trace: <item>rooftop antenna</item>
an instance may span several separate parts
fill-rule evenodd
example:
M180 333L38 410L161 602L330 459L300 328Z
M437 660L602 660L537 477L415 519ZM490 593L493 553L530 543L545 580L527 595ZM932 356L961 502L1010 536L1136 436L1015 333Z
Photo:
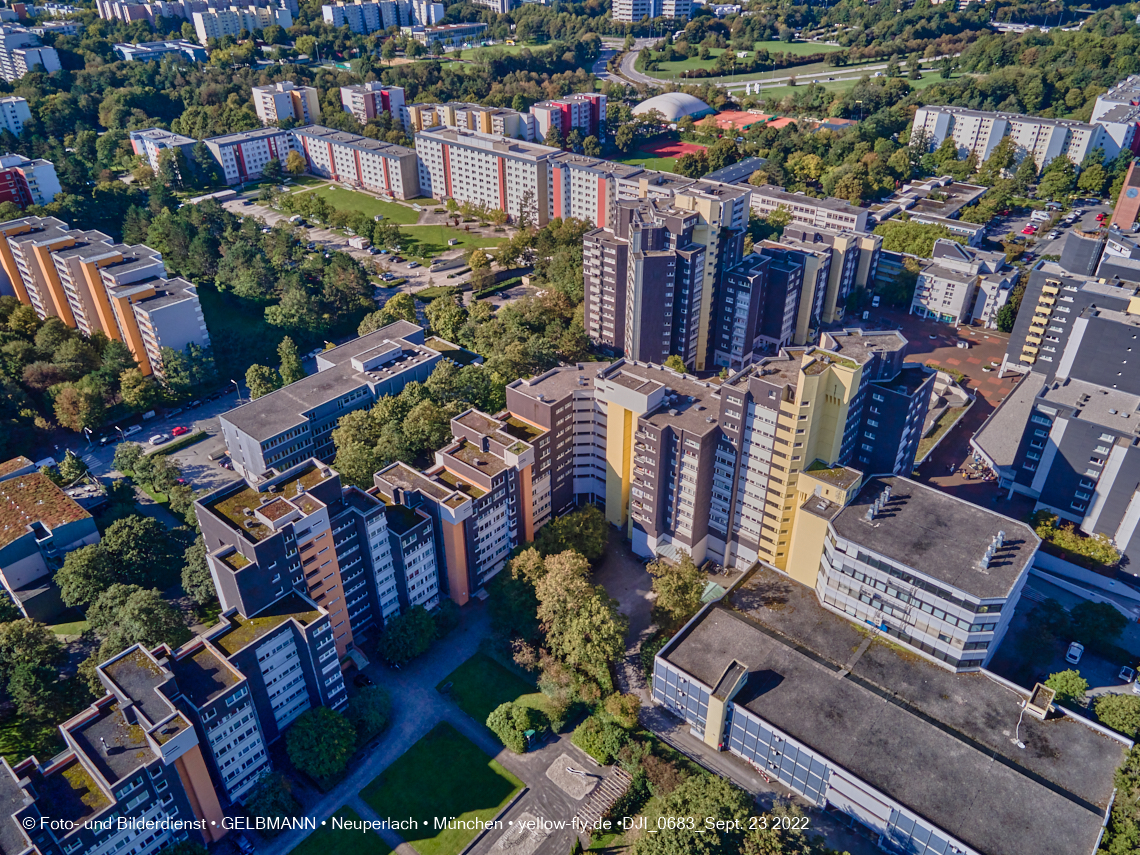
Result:
M102 746L104 753L109 753L109 750L104 738L100 736L99 740Z

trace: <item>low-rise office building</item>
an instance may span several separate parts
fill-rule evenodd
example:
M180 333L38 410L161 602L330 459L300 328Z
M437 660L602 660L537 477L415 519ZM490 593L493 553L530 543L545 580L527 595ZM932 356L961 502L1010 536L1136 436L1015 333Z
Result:
M397 394L411 381L425 382L444 355L426 344L422 327L400 321L317 355L317 372L220 415L223 438L236 471L254 483L275 471L284 471L309 458L331 460L335 453L331 437L339 419L351 410L372 406L379 396Z
M855 824L884 848L927 855L956 852L966 855L1033 855L1045 851L1093 855L1114 798L1113 773L1133 743L1070 715L1026 716L1023 706L1036 696L984 673L956 673L885 643L866 646L867 630L819 606L814 591L761 567L721 604L709 604L656 656L652 686L653 700L682 718L711 751L729 751L818 807ZM970 799L953 798L956 780Z
M751 186L751 206L758 216L764 217L778 209L785 209L790 216L792 224L841 230L868 231L869 212L842 200L827 197L823 198L810 197L802 193L793 193L773 185Z
M992 328L996 326L996 313L1008 300L1017 281L1018 271L1006 264L1003 253L972 249L947 239L937 239L934 245L931 261L923 265L918 277L909 313L955 325L975 323Z
M457 23L432 26L417 25L401 27L401 31L406 37L410 37L429 48L438 43L444 48L465 48L482 41L485 37L487 27L486 23Z
M160 153L165 149L180 150L188 160L191 156L192 150L197 141L189 137L158 128L129 131L128 135L134 154L140 156L145 157L152 170L158 171Z
M196 62L205 62L208 58L208 54L205 48L188 41L180 39L132 44L128 43L118 43L114 45L114 51L123 61L144 61L148 62L159 61L168 56L176 56Z
M100 540L100 535L90 514L35 468L30 459L19 457L0 464L0 583L23 616L48 624L55 623L65 610L53 578L67 553Z

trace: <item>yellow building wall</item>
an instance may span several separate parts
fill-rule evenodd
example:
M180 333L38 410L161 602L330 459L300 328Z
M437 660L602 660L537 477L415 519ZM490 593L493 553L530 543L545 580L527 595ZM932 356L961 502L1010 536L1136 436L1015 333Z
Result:
M42 246L34 247L32 251L36 264L39 266L43 279L47 284L50 297L55 309L55 313L67 326L75 328L77 324L70 304L51 257L53 251L73 245L74 240L58 243L50 247Z
M96 309L96 316L95 320L104 334L114 340L122 341L123 337L118 327L105 286L99 273L100 264L96 262L82 262L80 266L83 273L83 284L89 294ZM104 260L104 264L117 262L122 259L122 255L117 255L112 259Z
M125 341L139 365L140 371L145 375L151 375L153 371L131 303L131 297L112 297L118 322L125 336ZM141 299L154 294L154 289L133 295L137 298Z
M176 768L196 817L206 821L202 834L206 843L214 842L222 838L227 832L223 825L224 813L221 807L199 746L196 745L175 761Z
M22 278L7 240L8 237L26 233L32 229L26 224L21 224L0 229L0 262L11 283L17 298L22 304L31 305L30 297L24 285Z
M790 544L790 549L785 570L793 579L810 588L815 588L828 524L826 520L813 514L801 511L796 516Z
M619 527L625 524L628 513L632 464L633 435L636 428L636 418L632 412L608 401L606 452L606 517L610 523Z

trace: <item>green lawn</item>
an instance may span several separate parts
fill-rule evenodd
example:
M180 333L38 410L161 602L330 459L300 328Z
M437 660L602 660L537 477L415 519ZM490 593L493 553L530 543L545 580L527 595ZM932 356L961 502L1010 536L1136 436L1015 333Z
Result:
M677 172L676 164L677 158L658 157L640 150L638 150L625 157L616 160L624 164L641 166L647 169L673 173Z
M465 820L480 819L486 821L492 820L522 787L522 783L449 725L445 723L438 725L360 792L363 799L381 816L408 817L420 820L420 830L402 832L402 836L422 855L458 855L479 832L465 829L434 829L433 818L447 816Z
M700 69L712 69L717 59L726 49L709 49L709 59L703 60L696 56L677 61L660 63L660 70L645 73L649 76L663 79L673 77L685 71ZM755 47L765 49L771 54L782 53L800 56L841 51L846 49L839 46L807 42L795 42L787 44L780 42L758 42ZM775 76L786 76L798 73L811 73L829 68L826 63L811 63L806 65L774 70L769 73ZM731 79L732 75L721 77L700 78L700 82Z
M79 619L68 622L48 626L51 631L57 635L64 636L73 636L80 635L91 628L89 622L83 619Z
M449 675L439 686L451 683L450 696L460 708L481 724L485 722L489 714L502 703L518 700L535 692L535 686L484 654L476 653Z
M510 55L521 53L524 49L529 49L533 54L548 50L548 46L527 44L523 45L518 44L514 45L498 44L491 46L475 48L469 50L463 50L462 58L480 62L484 57L497 52Z
M771 54L782 53L802 56L823 53L830 53L846 50L841 46L808 41L796 41L789 43L785 43L777 41L760 41L755 44L755 50L766 49Z
M761 100L769 98L782 98L815 82L829 92L835 92L844 91L852 88L859 82L859 78L849 78L833 81L805 80L797 86L782 85L769 87L764 87L758 95ZM905 80L913 89L920 90L943 81L938 72L934 70L926 70L921 80ZM879 78L880 82L887 78Z
M392 851L374 831L350 831L345 829L333 830L331 817L327 825L321 826L291 851L290 855L349 855L387 855ZM343 806L333 816L350 821L359 821L360 817L351 807Z
M421 261L432 258L451 249L461 248L466 249L492 247L497 247L506 241L506 237L489 237L442 225L405 226L402 231L408 238L402 247L401 255ZM448 246L448 239L459 240L455 246Z
M348 212L362 212L370 216L382 216L387 220L402 225L411 225L417 222L419 213L407 206L382 200L368 194L336 186L327 185L319 189L307 192L322 196L337 210Z

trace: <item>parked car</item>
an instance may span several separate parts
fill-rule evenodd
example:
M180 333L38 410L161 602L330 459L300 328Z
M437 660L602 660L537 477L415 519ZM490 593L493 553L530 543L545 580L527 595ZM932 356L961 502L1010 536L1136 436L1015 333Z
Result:
M98 442L100 446L106 446L109 442L113 441L113 437L110 435L104 435L99 438Z
M407 267L410 269L418 268L420 266L418 262L412 261L407 264Z
M160 433L151 436L148 441L153 446L161 445L170 439L169 434Z
M400 263L404 262L404 259L398 255L394 255L391 259L393 263Z
M1065 657L1067 662L1074 665L1079 663L1084 651L1084 645L1078 642L1074 642L1070 644Z
M1136 674L1135 670L1128 666L1123 666L1120 671L1118 677L1123 683L1130 683L1134 681Z
M134 425L129 427L122 431L123 436L130 436L141 432L142 428L140 425Z
M1037 230L1034 226L1028 225L1023 229L1021 233L1025 235L1034 235Z
M183 413L185 409L181 408L176 408L176 409L169 411L165 414L166 418L172 418Z
M881 299L880 295L872 295L872 307L877 309L880 305L880 299Z
M361 688L374 685L372 679L363 673L359 673L354 677L353 682L354 686Z
M181 436L189 433L189 428L182 426L178 426L172 429L171 434L174 438L175 437Z

